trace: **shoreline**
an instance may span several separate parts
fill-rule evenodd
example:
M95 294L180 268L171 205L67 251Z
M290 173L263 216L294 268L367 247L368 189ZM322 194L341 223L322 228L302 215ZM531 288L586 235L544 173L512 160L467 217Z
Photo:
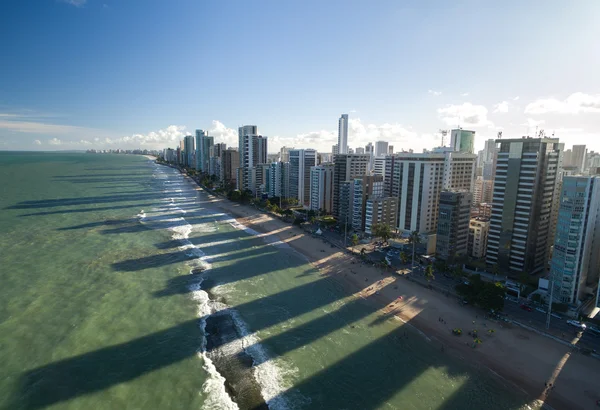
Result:
M478 310L462 306L451 296L446 296L400 277L371 266L351 263L355 255L348 255L339 249L326 246L300 228L291 225L252 207L233 202L208 192L187 175L182 174L200 195L204 196L215 206L230 214L240 223L260 233L272 233L302 256L322 275L330 277L342 286L345 292L374 304L385 319L399 320L415 329L430 343L435 343L446 353L468 363L475 369L488 371L502 382L524 395L534 404L546 409L595 409L600 389L600 382L596 381L600 368L594 361L581 355L572 354L569 348L527 330L508 324L479 319ZM469 336L454 337L451 332L451 328L471 329L474 325L484 334L480 336L484 343L475 348L470 347ZM558 372L557 383L551 377L556 374L556 366L564 357L568 357L569 364ZM547 394L544 384L551 379L556 388ZM445 318L435 326L435 315ZM495 333L489 335L484 332L489 328L494 328ZM403 296L402 302L395 304L399 295Z

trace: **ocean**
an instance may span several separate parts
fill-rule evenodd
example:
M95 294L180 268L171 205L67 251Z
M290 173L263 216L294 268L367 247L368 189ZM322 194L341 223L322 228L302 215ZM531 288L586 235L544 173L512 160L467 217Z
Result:
M382 318L371 304L346 293L334 279L320 276L302 255L268 235L259 235L220 211L210 196L198 192L176 171L140 156L69 153L0 152L0 409L398 409L528 409L526 399L485 370L475 368L441 352L412 327L393 318Z

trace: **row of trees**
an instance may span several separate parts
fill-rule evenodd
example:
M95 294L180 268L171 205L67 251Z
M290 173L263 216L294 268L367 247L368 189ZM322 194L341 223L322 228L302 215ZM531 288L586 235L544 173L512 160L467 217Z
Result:
M487 282L482 280L479 274L474 275L470 275L466 281L456 286L457 293L467 302L487 310L501 311L503 309L504 305L506 291L504 286L499 282Z

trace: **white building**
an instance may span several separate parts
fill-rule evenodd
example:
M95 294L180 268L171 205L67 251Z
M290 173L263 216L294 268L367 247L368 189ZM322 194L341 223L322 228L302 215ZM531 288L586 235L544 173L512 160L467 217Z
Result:
M403 233L409 233L414 231L435 236L437 229L438 211L441 189L470 190L475 169L476 155L451 152L446 153L404 153L387 156L385 168L384 196L391 196L399 198L398 221L398 230ZM432 243L428 243L428 249L435 249L435 237Z
M341 185L345 182L351 182L354 178L361 177L368 174L368 169L370 157L368 154L360 155L339 154L334 157L334 185L333 214L336 216L341 216L342 207L347 205L341 202L341 196L340 191Z
M378 157L374 159L374 163L373 174L382 176L385 181L385 172L386 156L382 156L384 157Z
M489 218L472 218L469 223L469 231L468 254L474 258L484 258L486 254L487 243L490 223L489 222Z
M267 163L267 137L254 134L245 134L240 137L240 170L238 173L238 189L242 190L251 189L251 186L257 184L251 183L251 169L258 165ZM245 126L239 128L240 134L249 131L256 130L256 126Z
M342 114L339 119L338 126L338 154L348 154L348 114Z
M310 173L311 167L317 166L317 152L313 149L295 149L289 151L290 163L290 196L298 199L300 205L309 206L310 202Z
M270 168L269 176L270 180L269 187L269 197L274 197L289 198L289 184L290 164L287 162L283 162L274 162L269 164Z
M326 213L331 213L333 209L333 184L334 164L323 164L311 168L310 189L310 209L316 211L320 210Z
M375 151L374 155L375 157L379 157L384 156L388 154L388 142L384 141L377 141L375 144Z
M364 177L354 179L352 187L352 214L351 219L352 227L356 230L361 231L365 231L365 225L366 203L369 198L379 198L383 196L383 180L381 176L362 176Z

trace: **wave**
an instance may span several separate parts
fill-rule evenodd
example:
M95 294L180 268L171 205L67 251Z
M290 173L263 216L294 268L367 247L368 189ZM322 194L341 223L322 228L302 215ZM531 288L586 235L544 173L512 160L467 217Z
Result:
M190 285L191 296L198 306L199 326L203 335L198 353L204 363L203 367L209 376L203 384L202 391L205 396L204 409L239 409L238 405L228 393L226 379L218 370L207 349L207 319L216 315L227 313L232 319L236 329L237 336L233 342L218 347L219 354L234 357L243 351L253 360L252 373L260 389L261 396L271 410L282 410L291 408L288 402L281 394L288 389L282 377L292 371L291 369L285 372L270 358L256 334L249 331L247 325L238 312L222 302L211 299L209 294L202 287L204 274ZM165 227L172 232L172 239L181 242L180 250L184 251L191 258L187 263L190 268L189 274L209 271L212 267L209 261L212 257L206 255L199 246L194 245L189 239L191 232L214 232L218 230L218 222L226 223L251 235L263 238L267 244L279 247L289 247L287 244L255 231L239 223L229 215L222 213L216 213L206 210L208 218L215 218L213 222L206 222L192 225L186 221L185 216L187 212L179 206L196 203L197 192L180 176L183 184L176 184L172 175L168 175L160 168L156 173L156 179L163 179L165 198L160 206L146 213L142 211L138 216L142 223L151 223L153 218L160 218L161 223L174 223ZM219 244L228 243L232 240L217 240L210 243L203 243L202 246L213 247ZM182 216L165 219L163 218L170 213L178 213ZM217 286L212 288L216 292L222 291L221 287ZM175 183L175 188L168 186ZM226 295L220 294L220 299ZM195 205L196 210L200 207Z

